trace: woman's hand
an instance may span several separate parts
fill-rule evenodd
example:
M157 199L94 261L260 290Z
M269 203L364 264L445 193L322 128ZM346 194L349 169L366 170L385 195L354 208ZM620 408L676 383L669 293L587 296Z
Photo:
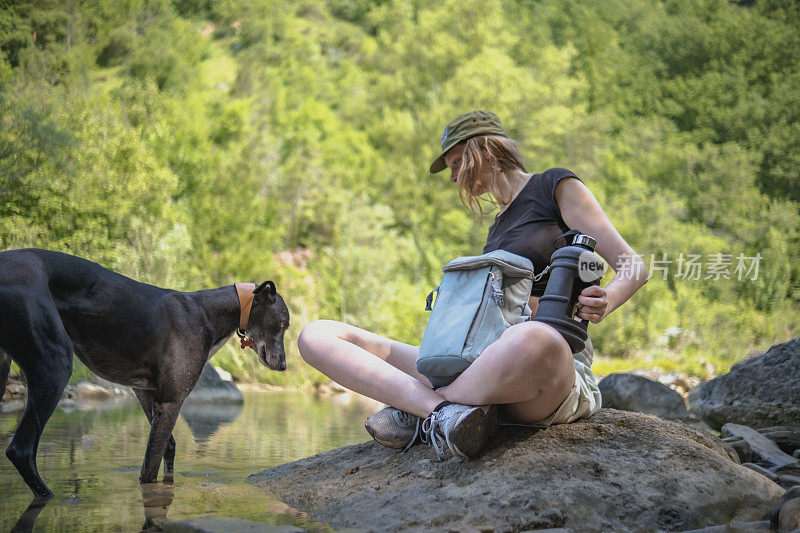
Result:
M582 290L578 298L577 312L576 316L581 319L587 320L593 323L597 324L605 317L608 303L606 290L598 285L592 285Z

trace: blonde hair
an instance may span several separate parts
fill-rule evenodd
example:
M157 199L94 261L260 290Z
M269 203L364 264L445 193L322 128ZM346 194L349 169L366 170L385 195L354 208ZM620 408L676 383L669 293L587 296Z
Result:
M520 152L515 142L507 137L496 135L479 135L466 140L462 157L461 167L459 171L459 195L463 203L477 216L482 216L485 212L480 201L483 193L477 194L475 190L477 182L482 172L486 173L486 167L495 171L519 170L526 172ZM493 178L490 183L484 184L486 191L492 195L492 199L483 199L496 206L498 201L507 205L512 198L503 198Z

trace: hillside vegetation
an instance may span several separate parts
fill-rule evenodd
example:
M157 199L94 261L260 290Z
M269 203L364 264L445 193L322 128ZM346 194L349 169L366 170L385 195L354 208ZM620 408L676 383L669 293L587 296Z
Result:
M457 114L477 108L496 112L521 147L529 172L567 166L585 181L623 237L644 257L652 279L632 300L589 331L600 356L598 373L647 363L700 375L722 371L744 355L797 335L800 330L800 3L796 0L518 0L380 0L90 0L39 0L4 3L0 19L0 246L49 248L79 255L142 281L185 290L272 278L292 310L288 344L290 371L272 374L231 342L214 360L238 379L295 385L323 378L300 361L295 342L302 326L316 318L343 320L410 343L418 343L426 323L424 297L439 281L441 265L455 256L480 253L491 218L475 219L463 205L447 174L428 174L444 125Z

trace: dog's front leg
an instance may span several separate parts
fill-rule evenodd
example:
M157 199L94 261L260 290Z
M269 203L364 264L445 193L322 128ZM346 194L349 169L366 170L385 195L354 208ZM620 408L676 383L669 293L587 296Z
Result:
M134 392L149 422L152 424L155 401L155 391L151 390L134 388ZM164 463L164 481L172 478L174 470L174 461L176 445L174 438L175 437L171 435L163 457Z
M153 402L151 429L140 475L140 483L147 483L156 482L162 458L169 443L172 431L177 420L183 399L175 401L163 402Z
M0 348L0 401L2 401L6 388L7 384L8 376L10 369L11 360L9 356Z

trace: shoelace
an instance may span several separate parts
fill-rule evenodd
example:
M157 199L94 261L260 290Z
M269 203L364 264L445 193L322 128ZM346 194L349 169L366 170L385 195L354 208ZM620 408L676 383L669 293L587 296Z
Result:
M415 424L415 432L412 438L403 450L403 452L407 451L415 442L419 435L421 439L420 428L422 421L421 417L412 414L404 411L399 411L397 414L397 418L399 422L407 426Z
M445 456L444 450L448 448L449 444L446 437L441 430L441 420L438 415L443 411L437 411L432 413L422 421L422 433L420 436L420 440L429 446L433 447L436 452L437 456L440 461L444 460Z

